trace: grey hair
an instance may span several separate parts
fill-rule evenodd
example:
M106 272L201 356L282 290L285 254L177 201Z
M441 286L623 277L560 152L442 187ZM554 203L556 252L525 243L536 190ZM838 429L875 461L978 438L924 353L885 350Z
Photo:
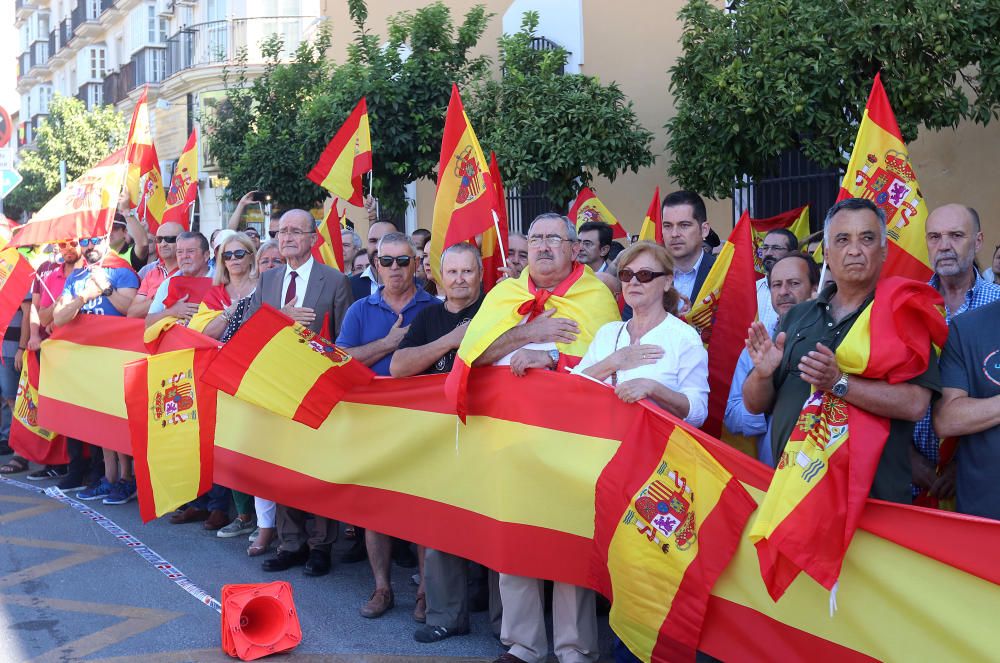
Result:
M308 218L311 225L311 231L315 231L317 227L317 221L315 217L313 217L311 213L305 210L299 209L290 209L283 213L279 219L280 224L280 218L284 218L286 217L291 218L300 217L304 219Z
M279 244L277 238L270 238L262 242L257 250L258 254L271 249L279 250Z
M342 234L349 233L351 237L351 242L356 249L360 249L362 246L362 241L360 236L357 232L347 229L342 230Z
M881 232L881 246L886 248L887 242L887 222L885 212L871 201L863 198L847 198L836 203L829 209L825 217L823 225L823 241L825 246L829 247L830 243L829 238L829 227L834 216L838 213L843 210L853 211L858 210L868 210L875 214L878 218Z
M528 230L529 235L531 234L531 230L537 222L547 220L562 220L565 225L567 233L567 239L574 242L578 239L575 225L567 216L552 212L539 214L531 223Z
M398 232L390 232L383 236L379 241L377 245L377 252L380 256L382 246L389 243L394 244L405 244L410 248L414 255L416 254L416 250L411 240L406 234Z
M482 273L483 269L483 263L480 251L474 243L462 242L451 246L444 250L441 256L439 268L443 273L443 266L445 257L452 253L469 253L475 256L479 271Z

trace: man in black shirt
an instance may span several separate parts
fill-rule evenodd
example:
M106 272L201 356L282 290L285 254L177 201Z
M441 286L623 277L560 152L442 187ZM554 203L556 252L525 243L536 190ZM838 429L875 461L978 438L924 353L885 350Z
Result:
M442 287L446 297L443 305L431 305L419 312L392 357L389 371L393 377L405 377L420 374L448 373L470 322L482 303L481 287L483 264L475 244L463 243L446 248L441 261ZM414 618L427 623L415 632L414 637L418 642L430 643L469 632L468 581L467 561L453 555L426 548Z

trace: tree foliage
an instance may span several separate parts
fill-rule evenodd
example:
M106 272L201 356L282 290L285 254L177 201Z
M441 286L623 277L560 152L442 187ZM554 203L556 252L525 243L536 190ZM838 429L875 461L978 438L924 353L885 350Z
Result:
M502 77L481 84L469 109L483 147L496 152L507 185L526 185L539 180L548 183L550 203L559 208L564 207L576 194L580 186L590 186L595 172L613 181L622 172L652 165L654 158L650 149L654 135L640 124L629 101L616 83L603 84L598 78L581 74L563 74L568 55L564 49L538 50L531 48L538 24L538 12L525 12L519 33L500 37L499 52Z
M796 149L824 167L843 165L851 149L874 76L879 71L905 140L915 140L920 125L932 129L957 126L963 119L985 124L1000 113L1000 16L995 0L949 2L900 0L799 2L795 0L735 0L729 13L710 0L689 0L679 15L684 22L683 55L672 69L670 87L676 98L676 116L667 123L668 145L674 157L668 171L682 186L715 197L726 197L743 174L759 179L772 173L778 155Z
M5 200L8 215L21 211L35 213L60 191L60 161L65 161L67 182L77 178L124 144L127 131L123 118L110 106L103 106L88 112L84 103L75 97L65 97L57 94L51 99L48 116L38 129L34 148L22 149L18 170L24 179Z

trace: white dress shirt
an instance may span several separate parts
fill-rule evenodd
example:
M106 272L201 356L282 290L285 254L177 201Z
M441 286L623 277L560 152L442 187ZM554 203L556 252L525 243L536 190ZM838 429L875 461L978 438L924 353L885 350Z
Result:
M294 269L287 263L283 279L279 307L284 306L286 294L291 281L291 272L296 272L296 296L295 301L291 303L296 307L301 307L306 293L306 289L314 262L314 259L310 256L305 263Z
M765 277L760 279L756 283L757 303L758 319L769 329L775 328L778 320L778 314L774 309L772 303L767 278Z

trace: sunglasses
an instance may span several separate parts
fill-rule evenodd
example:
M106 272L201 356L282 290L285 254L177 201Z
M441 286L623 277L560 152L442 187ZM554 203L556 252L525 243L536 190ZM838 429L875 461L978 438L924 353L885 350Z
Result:
M69 247L77 247L80 243L76 240L71 240L67 241L59 242L58 241L57 246L61 249Z
M394 262L401 267L407 267L414 258L412 256L404 255L402 256L379 256L378 258L379 264L385 267L391 267Z
M620 281L624 284L632 281L633 277L637 279L639 283L650 283L653 279L668 275L664 272L655 272L648 269L641 269L636 271L626 268L619 270L618 275Z
M177 240L177 235L171 236L157 236L157 243L161 243L174 244Z
M224 251L222 254L223 259L227 261L233 259L241 260L249 255L249 251L242 249L231 251Z
M270 230L268 232L269 237L273 239L277 237L278 233L278 231L274 231Z
M79 246L83 247L92 246L97 246L104 241L104 237L96 237L94 238L84 238L79 240Z

